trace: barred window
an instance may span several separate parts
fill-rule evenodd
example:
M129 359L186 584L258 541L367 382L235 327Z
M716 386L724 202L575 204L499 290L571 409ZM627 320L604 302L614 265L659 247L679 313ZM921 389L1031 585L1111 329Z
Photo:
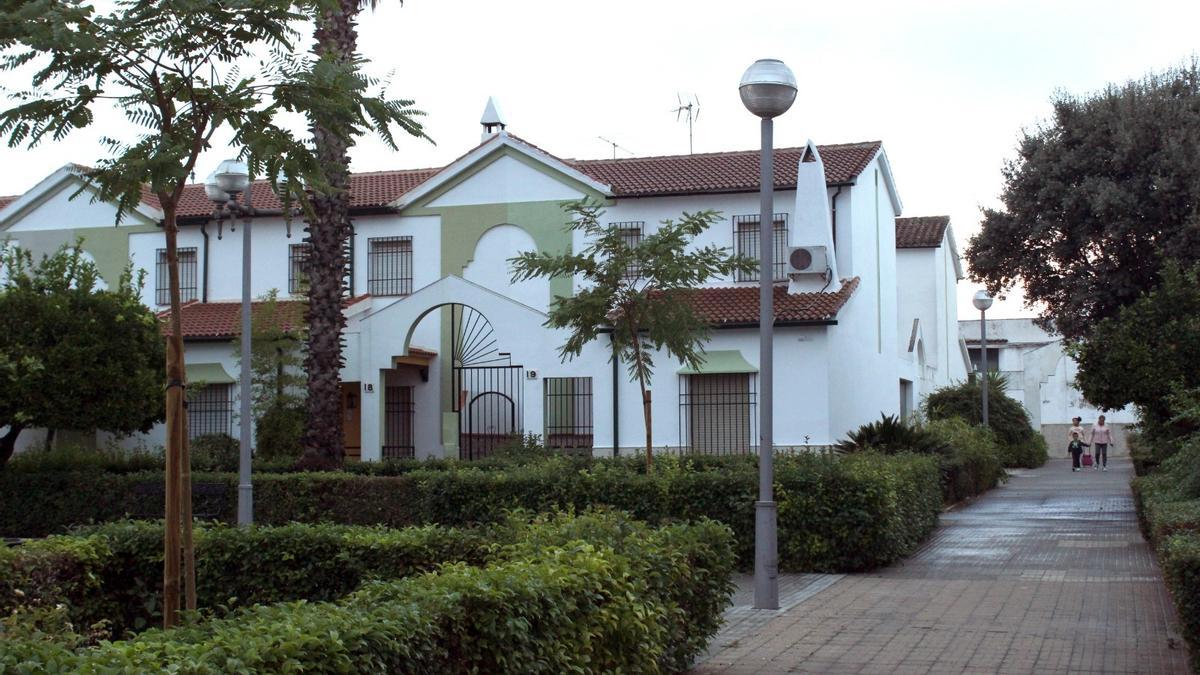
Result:
M412 386L386 386L384 399L385 417L384 442L382 446L383 459L413 458L415 454L414 431L414 422L415 406Z
M306 243L289 245L289 267L288 290L289 294L295 295L305 292L309 282L307 270L307 265L311 252L311 245Z
M196 300L198 296L198 278L197 247L183 247L177 249L180 280L180 302L186 302ZM170 304L169 279L169 268L166 249L158 249L156 261L156 304L161 306Z
M756 376L752 374L697 374L680 376L680 420L682 444L688 451L699 454L748 454L757 446L756 414Z
M545 377L544 381L544 436L547 447L554 448L593 448L592 386L592 377Z
M643 237L644 227L644 221L611 222L611 227L616 227L624 243L631 248L635 248L640 245ZM641 269L637 262L632 262L627 266L622 279L629 280L637 280L641 275Z
M758 214L734 216L733 222L735 253L758 260L760 239L759 226L760 219ZM787 280L788 234L788 213L776 213L773 217L773 280L782 281ZM747 272L737 271L737 281L759 281L759 270Z
M233 403L233 384L209 384L199 388L190 389L187 409L188 423L188 434L190 438L214 434L232 435Z
M368 241L368 291L371 295L386 296L409 295L412 291L413 275L412 236L371 238Z

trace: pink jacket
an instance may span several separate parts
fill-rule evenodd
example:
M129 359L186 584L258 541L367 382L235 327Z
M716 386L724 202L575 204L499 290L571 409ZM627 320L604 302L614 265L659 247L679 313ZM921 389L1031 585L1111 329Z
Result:
M1111 444L1111 435L1110 428L1106 425L1093 425L1091 428L1091 443L1097 443L1106 445Z

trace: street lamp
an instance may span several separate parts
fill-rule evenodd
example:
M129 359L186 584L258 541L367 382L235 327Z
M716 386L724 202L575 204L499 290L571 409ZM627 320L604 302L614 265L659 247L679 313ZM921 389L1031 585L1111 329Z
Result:
M241 335L240 404L239 483L238 488L237 521L242 527L253 523L253 491L251 479L251 439L250 434L251 368L251 218L255 215L251 195L251 183L247 166L240 161L231 159L222 162L205 183L205 193L214 204L214 217L219 224L228 216L231 220L239 215L243 220ZM243 202L237 201L240 194Z
M782 61L775 59L759 59L746 70L739 85L739 93L744 106L753 114L761 118L760 207L760 318L760 392L759 497L755 505L755 609L778 609L778 583L777 506L773 499L773 291L774 280L773 241L773 118L786 112L795 100L797 92L796 81L791 71Z
M989 422L988 388L989 390L986 324L986 310L990 308L994 299L988 295L987 291L981 289L974 294L973 301L974 307L980 311L981 374L981 407L982 426L987 427Z

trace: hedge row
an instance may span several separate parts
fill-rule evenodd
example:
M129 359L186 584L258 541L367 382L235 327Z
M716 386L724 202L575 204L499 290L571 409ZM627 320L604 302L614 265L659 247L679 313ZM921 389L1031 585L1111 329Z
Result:
M552 516L508 531L520 535L493 548L486 568L454 563L414 578L369 584L337 602L303 601L250 607L225 618L202 621L171 631L150 630L129 641L102 642L95 648L72 649L69 641L48 639L34 631L9 636L0 655L0 672L153 672L171 669L187 672L505 672L676 672L685 670L715 632L732 590L732 538L726 526L708 522L653 529L615 514L589 514L580 517ZM258 528L249 532L260 536L271 528Z
M1155 547L1166 581L1179 614L1184 636L1190 647L1192 670L1200 674L1200 472L1196 468L1200 458L1200 437L1192 439L1151 474L1133 479L1133 489L1140 523L1145 535Z
M341 472L255 476L255 518L258 523L321 522L399 527L427 524L466 526L494 521L509 508L536 511L611 505L651 523L707 517L728 524L735 533L737 553L743 567L749 567L753 554L754 510L758 477L754 461L700 462L661 458L651 474L640 472L627 463L599 461L582 468L573 462L550 461L498 470L459 468L438 471L416 470L397 476L362 476ZM935 526L942 504L938 465L934 458L864 454L838 458L810 455L782 457L776 461L776 493L779 506L780 566L787 571L861 571L883 566L913 551ZM118 474L13 472L0 475L0 533L9 536L42 536L75 525L116 520L129 515L161 517L160 473ZM235 514L236 476L228 474L198 474L195 512L231 522ZM218 485L219 494L201 486Z

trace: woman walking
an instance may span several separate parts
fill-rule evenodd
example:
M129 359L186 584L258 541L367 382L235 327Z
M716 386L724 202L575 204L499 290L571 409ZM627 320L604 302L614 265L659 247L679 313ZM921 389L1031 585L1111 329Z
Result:
M1103 465L1103 471L1107 471L1107 450L1112 441L1111 431L1106 424L1106 416L1100 415L1097 422L1091 427L1090 441L1093 447L1095 461L1093 466L1099 470Z

